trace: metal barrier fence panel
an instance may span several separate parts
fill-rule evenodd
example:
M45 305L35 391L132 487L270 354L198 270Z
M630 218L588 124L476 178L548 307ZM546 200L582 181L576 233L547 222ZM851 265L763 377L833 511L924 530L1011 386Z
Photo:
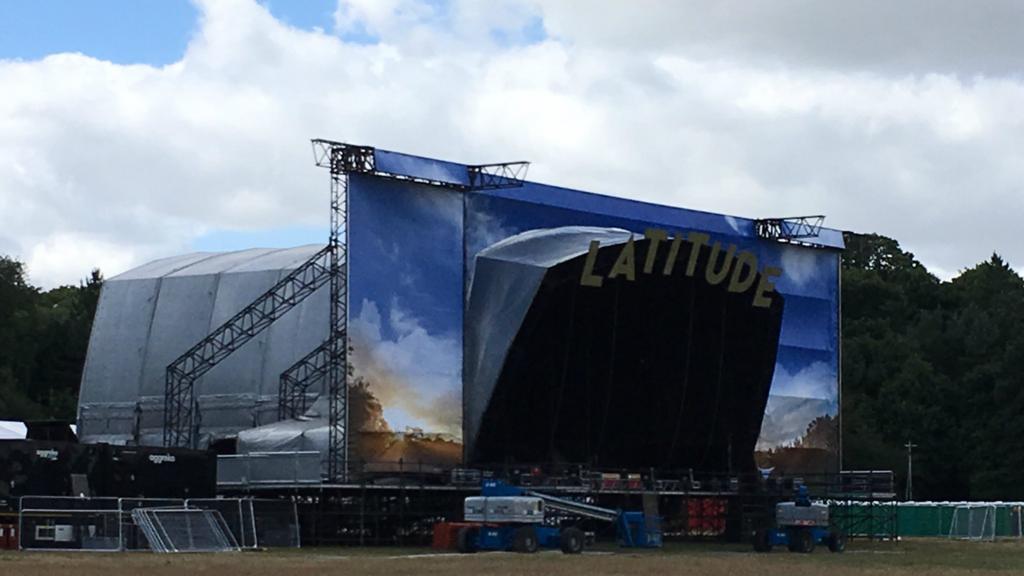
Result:
M155 498L119 498L121 515L121 542L122 550L134 551L139 550L150 550L150 544L140 527L134 522L131 514L133 510L140 508L171 507L181 507L185 505L185 501L181 499Z
M257 519L253 507L253 500L250 498L246 499L239 499L239 529L246 547L259 548L256 525Z
M190 499L187 503L189 507L218 511L241 548L253 549L259 547L256 535L256 518L253 511L253 504L252 499Z
M992 505L978 505L970 504L956 507L949 533L950 538L974 540L994 540L996 536L995 532L996 506Z
M292 547L296 548L301 546L300 532L297 508L294 502L282 500L249 500L255 519L256 539L260 547Z
M1022 514L1024 503L1018 502L901 502L896 505L898 509L899 535L903 536L918 537L956 537L969 538L972 533L971 522L975 522L974 539L1011 538L1022 538ZM991 517L989 521L985 519L986 509Z
M27 496L21 498L18 525L18 546L24 550L81 550L116 551L121 548L121 524L117 498L91 498Z
M79 550L120 551L122 539L120 513L115 510L68 510L26 510L20 514L18 531L20 548L26 550Z
M216 512L215 520L238 546L246 548L269 547L297 547L301 544L296 504L288 500L259 500L251 498L204 499L183 500L177 499L57 497L22 497L18 520L18 546L25 550L85 550L102 551L151 550L151 537L162 535L160 522L154 522L148 514L134 515L135 510L191 509ZM193 527L200 531L204 520L190 519L191 524L184 524L185 529ZM172 520L167 530L182 528Z
M195 508L137 508L131 512L133 518L143 531L153 550L159 552L194 552L237 551L239 547L220 513L215 510L203 510Z
M289 500L242 498L240 499L192 499L187 502L190 507L194 507L219 511L241 548L300 547L301 543L297 506Z

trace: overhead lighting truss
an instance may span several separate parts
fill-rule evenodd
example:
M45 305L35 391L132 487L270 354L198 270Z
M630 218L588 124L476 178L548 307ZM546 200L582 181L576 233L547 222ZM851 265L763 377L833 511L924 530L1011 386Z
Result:
M520 187L524 183L530 163L526 161L520 161L473 165L466 165L467 176L464 183L396 172L380 168L376 161L376 149L372 147L355 145L321 139L312 140L316 166L328 168L334 173L356 173L419 183L465 191Z
M467 166L471 190L510 188L522 186L528 172L529 162L522 161Z
M755 221L755 228L757 235L761 238L787 243L792 243L811 246L820 245L813 240L819 237L825 217L821 215L760 219Z

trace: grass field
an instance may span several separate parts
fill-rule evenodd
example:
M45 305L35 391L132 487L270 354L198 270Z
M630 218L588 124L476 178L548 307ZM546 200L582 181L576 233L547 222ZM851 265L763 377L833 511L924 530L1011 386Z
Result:
M834 555L820 548L809 556L779 551L767 555L755 554L744 546L681 544L669 545L664 550L629 552L605 547L579 556L567 556L555 551L535 554L493 553L469 555L437 554L428 549L367 549L337 548L198 555L161 555L146 553L56 553L0 552L0 574L24 576L153 576L176 575L199 576L273 576L350 574L391 575L434 575L466 574L483 575L528 574L593 576L607 574L680 574L736 576L775 574L782 576L820 575L839 576L869 574L886 575L921 574L948 576L963 574L1024 574L1024 542L975 543L935 540L910 540L895 544L872 544L852 542L846 554Z

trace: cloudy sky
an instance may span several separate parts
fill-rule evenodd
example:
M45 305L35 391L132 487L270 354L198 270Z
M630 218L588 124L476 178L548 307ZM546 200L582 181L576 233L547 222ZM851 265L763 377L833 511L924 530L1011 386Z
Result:
M10 0L0 3L0 251L26 261L33 282L47 287L80 279L97 265L109 276L153 258L186 251L322 242L326 235L328 179L313 163L308 139L322 137L471 163L531 159L531 179L646 200L753 217L825 213L830 227L894 235L939 275L946 278L998 250L1016 266L1024 266L1024 245L1016 236L1024 198L1024 2L928 0L833 2L814 0L629 1L581 0L308 0L217 0L138 2L131 0Z

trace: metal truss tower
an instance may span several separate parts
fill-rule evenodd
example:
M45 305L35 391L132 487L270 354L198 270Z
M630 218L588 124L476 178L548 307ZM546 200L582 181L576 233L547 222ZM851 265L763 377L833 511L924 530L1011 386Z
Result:
M199 414L194 389L197 380L221 361L260 333L277 319L293 308L328 281L333 263L333 253L330 246L321 250L175 360L167 367L166 375L163 439L165 446L196 448L198 443Z
M278 413L278 419L282 420L301 417L305 413L308 407L307 398L307 391L326 376L330 361L331 341L328 339L301 359L291 366L280 375Z
M319 373L327 376L328 408L328 479L335 482L342 481L347 477L348 447L348 342L347 338L349 229L348 224L348 173L367 171L374 163L374 148L355 146L322 140L313 140L315 165L329 168L331 181L330 200L330 233L328 247L330 251L330 292L329 333L326 342L317 349L326 348L318 355L316 349L306 358L326 360L326 366L310 372L309 377ZM301 389L302 404L305 404L305 389L310 384L309 379ZM292 387L299 390L300 383ZM290 411L295 414L294 403ZM299 366L306 366L300 361Z

